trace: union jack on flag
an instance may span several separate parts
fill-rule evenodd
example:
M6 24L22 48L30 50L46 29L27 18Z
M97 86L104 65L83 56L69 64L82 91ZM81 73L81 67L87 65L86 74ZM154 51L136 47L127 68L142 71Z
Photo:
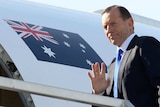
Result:
M33 53L37 59L37 60L41 61L45 61L55 63L67 65L75 67L78 67L86 69L91 69L91 66L89 66L93 63L98 62L100 63L103 62L102 60L97 54L89 45L80 35L75 33L64 31L51 28L49 28L37 25L29 24L24 22L20 22L11 20L5 20L13 29L23 40Z

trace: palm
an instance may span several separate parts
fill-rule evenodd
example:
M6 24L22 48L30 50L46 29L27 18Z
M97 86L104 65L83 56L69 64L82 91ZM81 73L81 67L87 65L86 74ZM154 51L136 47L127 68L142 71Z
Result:
M100 64L96 63L92 65L92 70L94 74L93 76L90 72L88 74L91 80L92 84L92 86L96 94L102 93L109 85L110 84L110 80L108 78L106 81L105 74L105 67L103 62L101 65L101 70L99 65Z

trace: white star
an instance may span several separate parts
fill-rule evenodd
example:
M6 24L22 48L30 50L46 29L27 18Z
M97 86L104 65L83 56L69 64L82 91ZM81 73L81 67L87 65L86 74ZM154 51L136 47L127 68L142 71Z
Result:
M83 44L79 43L80 47L84 49L86 49L86 48Z
M82 52L85 53L86 53L86 51L82 49Z
M64 43L67 47L71 47L69 43L64 41Z
M92 62L91 61L87 59L87 61L86 59L87 64L92 65Z
M69 38L69 36L68 35L63 33L63 36L67 38Z
M43 52L47 54L51 57L57 58L55 56L55 54L54 52L52 52L51 48L47 48L44 44L43 48L41 45L41 48L45 51Z

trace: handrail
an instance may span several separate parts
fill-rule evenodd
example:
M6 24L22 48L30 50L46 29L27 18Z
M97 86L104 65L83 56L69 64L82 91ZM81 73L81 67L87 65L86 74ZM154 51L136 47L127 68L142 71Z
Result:
M116 99L109 97L101 96L88 93L81 92L65 89L51 86L43 85L35 83L27 82L20 80L13 79L5 77L0 76L0 89L10 90L11 91L22 92L26 92L32 94L40 95L49 97L61 99L71 101L83 103L88 104L104 107L134 107L128 100ZM79 97L80 96L82 97Z

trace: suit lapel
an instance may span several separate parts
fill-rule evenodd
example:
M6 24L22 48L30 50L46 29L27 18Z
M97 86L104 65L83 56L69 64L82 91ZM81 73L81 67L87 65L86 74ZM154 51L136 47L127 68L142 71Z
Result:
M121 63L119 70L118 77L118 83L119 91L121 92L122 78L123 74L125 70L125 65L128 58L131 52L131 50L129 50L125 52L122 60Z
M122 93L123 93L124 100L125 99L127 99L126 89L123 81L122 80L123 77L126 70L125 69L126 65L128 62L128 60L131 54L134 54L134 49L136 42L138 38L137 34L131 41L129 45L126 50L126 52L125 52L122 60L121 63L119 70L118 78L118 82L119 92Z

